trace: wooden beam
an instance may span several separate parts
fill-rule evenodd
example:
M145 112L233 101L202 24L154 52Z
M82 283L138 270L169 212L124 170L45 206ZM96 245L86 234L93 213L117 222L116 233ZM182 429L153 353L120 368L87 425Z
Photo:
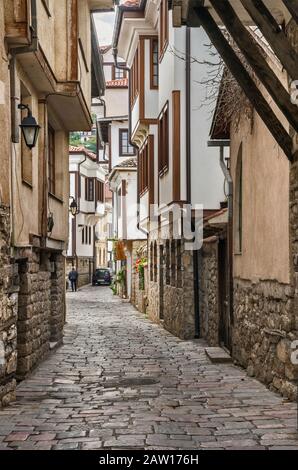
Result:
M238 17L228 1L218 0L209 0L213 7L222 20L227 29L238 46L249 64L258 78L265 87L293 128L298 132L298 106L292 103L290 95L273 71L260 51L259 46Z
M242 4L261 31L285 69L293 80L298 79L298 55L291 45L285 34L278 24L275 19L262 0L241 0Z
M286 7L298 25L298 0L283 0L283 2Z
M199 7L195 11L212 43L219 53L249 100L279 145L285 153L290 161L292 158L292 139L276 116L240 60L222 33L211 15L206 8Z

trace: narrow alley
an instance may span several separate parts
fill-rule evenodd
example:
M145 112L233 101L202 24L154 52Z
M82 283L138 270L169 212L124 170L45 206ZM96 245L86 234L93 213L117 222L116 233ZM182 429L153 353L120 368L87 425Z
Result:
M68 313L64 344L36 369L30 377L19 385L17 391L17 402L0 411L0 449L58 449L240 449L298 449L296 426L296 405L267 390L264 386L233 365L212 365L205 354L203 341L181 341L147 319L129 304L113 296L109 288L86 287L78 292L68 294Z

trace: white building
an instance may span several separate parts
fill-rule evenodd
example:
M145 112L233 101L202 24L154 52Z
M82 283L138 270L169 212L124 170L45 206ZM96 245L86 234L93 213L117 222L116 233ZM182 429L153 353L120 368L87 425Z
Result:
M75 201L77 208L77 214L74 216L70 214L69 219L69 244L67 254L67 262L69 272L74 265L79 273L79 286L92 282L92 276L97 263L96 242L96 228L101 218L105 217L105 182L106 174L103 167L98 164L98 159L96 155L88 151L83 147L70 147L69 151L70 195L71 202Z
M106 79L106 91L104 99L99 102L95 103L94 109L98 117L99 157L102 164L106 163L108 167L110 187L112 194L112 237L114 241L114 246L123 244L122 257L117 259L117 250L114 250L114 269L117 273L125 271L125 278L119 291L123 296L131 298L132 292L132 286L133 266L136 250L139 246L141 241L147 238L146 233L138 229L137 222L138 211L137 202L137 167L136 148L130 144L130 138L128 114L128 73L125 69L125 63L121 62L122 70L116 68L111 47L102 48L104 64L104 71Z
M207 37L202 29L184 27L176 29L172 28L172 13L167 0L149 0L135 1L130 0L118 7L113 42L114 53L126 63L129 70L130 93L129 112L131 139L138 148L138 198L141 204L139 226L149 232L149 315L157 321L162 321L167 329L183 338L192 338L198 334L199 312L197 275L197 251L187 251L183 236L181 240L173 239L173 225L159 222L156 227L150 227L150 205L154 203L163 208L163 214L170 213L174 204L181 206L186 203L203 205L205 216L218 212L224 199L224 178L220 168L218 150L207 147L210 125L210 109L204 105L206 90L200 83L206 79L208 70L206 62L210 61Z

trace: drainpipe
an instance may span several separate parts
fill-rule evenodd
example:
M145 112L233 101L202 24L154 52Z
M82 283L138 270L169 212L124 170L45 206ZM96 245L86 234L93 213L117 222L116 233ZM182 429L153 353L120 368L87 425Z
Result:
M228 310L232 326L233 324L233 261L233 182L231 174L224 160L224 147L230 147L230 140L226 139L227 140L213 140L208 142L208 147L220 147L220 166L224 175L226 181L228 185L228 228L227 232L228 248L228 265L227 269L228 273L227 285L228 295Z
M19 123L17 118L18 114L18 107L19 97L16 96L16 56L23 54L36 52L38 48L37 19L37 11L36 0L31 0L31 43L27 46L18 47L10 49L10 59L9 64L10 76L11 110L11 140L13 144L20 143L20 137ZM12 159L10 175L10 186L11 208L10 214L11 216L11 245L15 246L14 215L14 196L13 191L14 183L15 165L16 165L14 152L12 152Z
M186 26L186 49L185 47L186 57L185 82L186 82L186 132L186 182L187 190L186 199L188 204L192 203L191 196L191 28ZM193 275L194 297L194 308L195 330L195 338L200 338L200 318L199 314L200 310L200 279L201 265L200 261L201 255L201 250L193 250ZM193 224L192 230L195 230L195 224Z

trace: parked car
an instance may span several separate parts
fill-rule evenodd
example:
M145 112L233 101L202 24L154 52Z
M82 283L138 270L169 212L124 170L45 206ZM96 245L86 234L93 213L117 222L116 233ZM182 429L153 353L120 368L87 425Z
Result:
M112 281L110 272L108 268L98 268L93 275L92 284L94 286L104 285L109 286L111 285L111 281Z

